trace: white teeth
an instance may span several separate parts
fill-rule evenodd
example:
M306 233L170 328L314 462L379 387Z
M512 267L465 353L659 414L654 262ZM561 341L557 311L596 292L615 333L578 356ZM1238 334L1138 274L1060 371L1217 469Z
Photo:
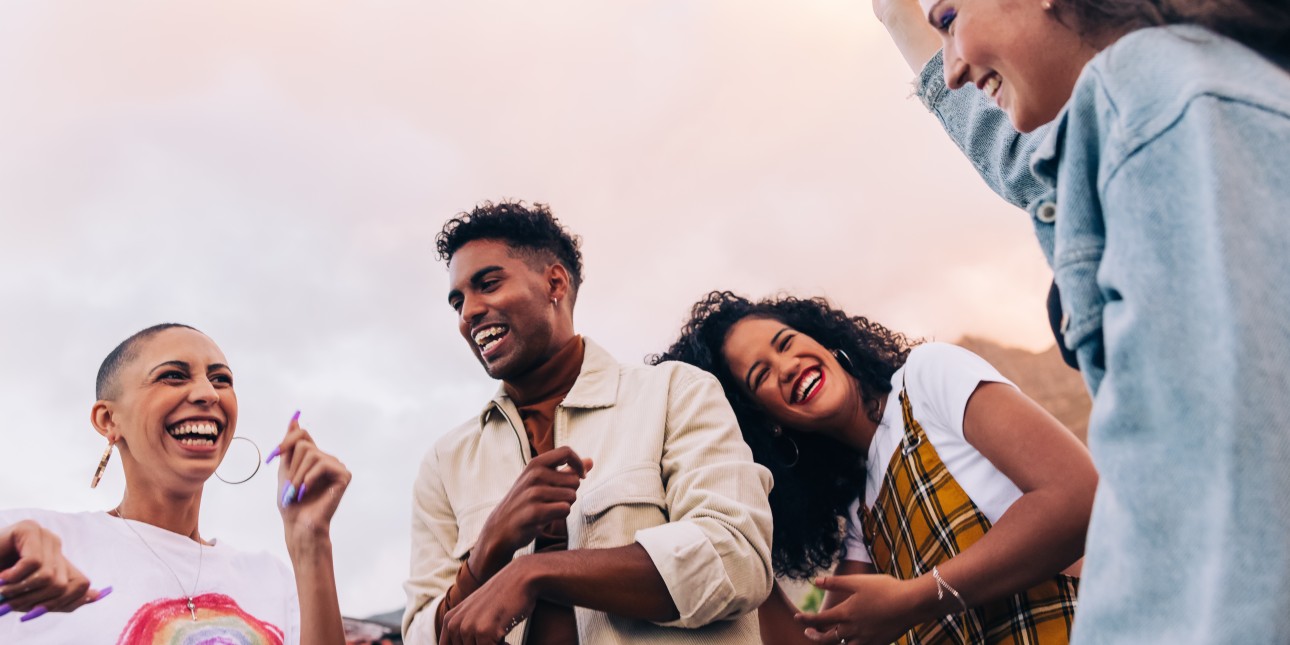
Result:
M810 393L819 382L821 378L821 372L818 370L813 370L809 375L799 380L797 387L794 393L795 402L800 402L804 400L806 396Z
M198 421L194 422L185 422L168 430L170 434L178 438L193 435L208 437L213 437L217 436L219 432L218 427L215 423L208 421Z
M996 95L1001 85L1001 80L999 76L995 75L991 75L986 81L983 90L993 99Z
M501 336L507 332L508 328L498 325L488 327L475 333L473 338L481 351L485 351L499 340Z

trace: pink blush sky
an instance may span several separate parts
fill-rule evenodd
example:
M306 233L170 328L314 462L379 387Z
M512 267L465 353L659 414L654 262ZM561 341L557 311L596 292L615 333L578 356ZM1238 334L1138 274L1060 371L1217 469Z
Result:
M0 507L112 508L124 484L115 465L95 492L85 486L103 446L87 422L97 364L116 343L137 329L168 319L198 326L220 343L237 373L243 435L272 446L297 407L322 447L343 457L356 477L337 522L336 548L344 611L361 616L401 604L411 484L419 458L441 433L478 410L494 388L458 336L446 300L446 272L434 256L433 237L445 219L481 200L509 197L544 202L585 241L586 283L579 299L578 328L628 362L667 346L694 300L715 287L759 297L779 291L828 296L841 306L917 336L950 340L969 333L1036 350L1051 344L1042 306L1049 276L1025 215L991 194L911 93L911 75L864 2L834 0L385 2L6 2L0 15L0 233L0 409L6 410L5 453L27 456L0 472ZM269 475L241 487L208 486L203 532L285 556Z

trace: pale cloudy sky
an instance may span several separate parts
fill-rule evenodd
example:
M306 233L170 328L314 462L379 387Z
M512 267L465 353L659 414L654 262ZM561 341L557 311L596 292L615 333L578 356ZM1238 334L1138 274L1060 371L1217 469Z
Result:
M780 290L829 296L844 307L916 335L950 340L968 332L1035 349L1051 344L1041 306L1049 276L1024 215L991 195L910 92L911 75L862 0L680 0L269 2L246 0L212 2L13 0L0 4L0 408L3 413L0 507L41 506L67 510L112 508L124 484L117 464L94 492L86 484L104 445L87 423L97 363L124 336L158 321L182 321L201 328L220 343L238 375L240 434L272 446L297 407L322 447L339 455L356 475L334 530L342 609L355 616L401 606L411 485L419 457L444 430L477 411L494 389L457 334L432 239L445 219L483 199L509 197L546 202L584 241L587 280L579 301L578 327L627 362L667 346L692 302L712 287L758 296ZM269 472L242 486L208 485L202 531L236 545L285 555Z

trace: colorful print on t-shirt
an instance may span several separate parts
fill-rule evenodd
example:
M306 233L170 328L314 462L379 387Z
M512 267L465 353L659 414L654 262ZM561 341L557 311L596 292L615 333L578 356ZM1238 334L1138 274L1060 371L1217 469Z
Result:
M283 630L269 623L261 621L243 611L233 599L223 594L208 593L192 598L196 608L196 622L190 612L187 598L163 599L151 602L140 608L128 622L116 645L283 645Z

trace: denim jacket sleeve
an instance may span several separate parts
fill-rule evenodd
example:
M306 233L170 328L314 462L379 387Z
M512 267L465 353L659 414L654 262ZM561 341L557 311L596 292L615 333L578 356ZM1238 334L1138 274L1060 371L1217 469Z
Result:
M1046 133L1047 125L1029 133L1019 133L1011 125L1005 112L996 106L974 86L952 91L945 85L942 54L938 52L925 66L916 80L916 93L927 109L935 115L947 133L994 192L1010 203L1034 215L1042 199L1050 191L1030 170L1030 157Z

